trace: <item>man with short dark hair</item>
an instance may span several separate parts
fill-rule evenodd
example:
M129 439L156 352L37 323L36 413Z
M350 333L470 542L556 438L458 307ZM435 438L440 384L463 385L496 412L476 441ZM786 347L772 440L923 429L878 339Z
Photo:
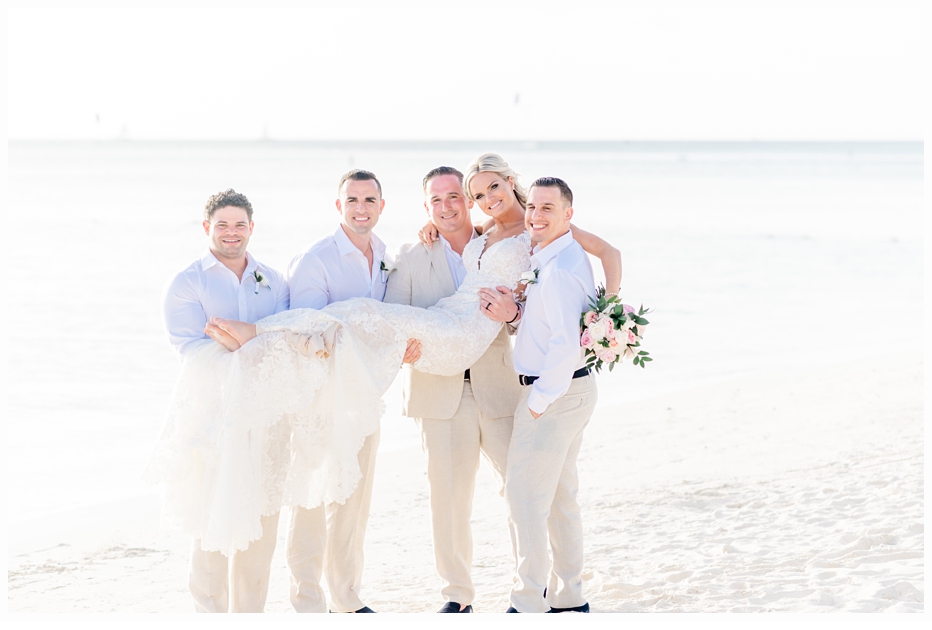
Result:
M466 373L453 376L437 376L405 367L402 414L415 419L421 430L423 447L427 457L433 540L436 567L443 583L441 594L446 602L439 613L471 613L476 591L471 580L472 540L470 521L476 476L481 452L486 456L501 481L504 475L513 414L520 388L512 367L511 345L504 327L485 354ZM389 278L384 301L427 307L454 293L467 275L461 253L475 235L469 211L473 204L462 190L463 174L451 167L437 167L424 177L424 204L429 220L439 231L439 240L431 249L420 242L401 247L395 261L395 270Z
M508 612L589 612L589 606L582 593L583 531L577 498L578 482L576 463L584 430L596 405L597 391L594 376L589 373L580 343L580 317L596 293L592 269L586 254L570 233L570 220L573 216L572 193L566 183L556 178L540 178L529 187L525 220L534 247L531 262L537 281L527 286L524 314L520 317L514 351L514 363L523 391L515 413L505 479L505 493L516 560L516 575ZM552 569L548 555L548 542L553 556Z
M380 430L368 436L357 456L362 476L353 494L342 504L333 503L312 509L294 508L289 529L287 559L291 572L291 602L297 612L328 612L327 602L320 584L322 572L326 578L333 612L374 612L361 601L360 594L364 561L363 544L370 510L372 487ZM291 308L322 308L328 304L356 297L366 297L382 301L391 264L384 244L373 232L385 205L379 181L373 173L357 169L344 174L339 183L339 196L335 204L341 220L333 234L315 243L293 259L287 271L288 284L291 292ZM405 360L416 350L417 343L411 340Z
M163 299L163 316L171 345L182 359L192 357L214 341L204 333L211 316L252 322L288 309L288 287L283 276L275 270L255 260L246 250L253 230L252 206L245 196L230 189L211 196L205 207L203 228L208 238L208 250L197 260L176 276L167 287ZM261 518L262 537L251 542L246 550L233 553L230 558L217 551L204 551L196 538L192 545L189 574L189 586L197 612L262 612L267 596L271 561L276 542L279 513ZM192 463L192 468L209 466L209 462Z

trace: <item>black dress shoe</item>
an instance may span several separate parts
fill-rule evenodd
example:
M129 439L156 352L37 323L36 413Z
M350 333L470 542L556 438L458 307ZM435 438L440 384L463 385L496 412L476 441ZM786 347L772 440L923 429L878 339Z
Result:
M450 601L446 603L437 613L472 613L473 611L471 605L468 605L461 609L461 605L459 603Z
M377 612L373 610L367 606L364 606L364 607L353 612L358 613L373 613ZM332 610L328 610L329 614L334 612Z
M506 613L520 613L513 607L509 607L506 611Z
M581 613L590 613L590 608L588 602L580 606L567 608L560 608L552 607L549 612L554 613L574 612Z

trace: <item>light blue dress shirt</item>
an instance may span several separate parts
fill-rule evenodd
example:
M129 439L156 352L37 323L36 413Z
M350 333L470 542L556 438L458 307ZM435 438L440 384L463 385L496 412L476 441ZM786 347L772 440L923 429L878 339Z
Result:
M240 282L236 274L219 261L208 249L203 256L177 275L166 287L163 299L163 310L164 322L172 347L182 358L195 342L209 338L203 331L210 317L220 317L253 323L265 317L289 309L288 286L282 274L271 268L258 262L247 253L247 266ZM264 280L261 284L257 279L257 274Z

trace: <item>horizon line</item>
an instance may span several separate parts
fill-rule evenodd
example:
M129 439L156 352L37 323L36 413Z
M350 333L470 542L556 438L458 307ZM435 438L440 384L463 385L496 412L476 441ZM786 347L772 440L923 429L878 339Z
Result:
M924 144L924 139L721 139L512 139L323 139L294 138L290 139L254 138L90 138L7 137L10 143L18 142L83 143L87 142L120 144L127 143L211 143L304 144L365 145L392 144L457 144L461 145L494 144L523 145L533 149L533 145L557 145L576 144L599 145L653 145L694 144L722 145L729 144L814 144L818 145L867 144Z

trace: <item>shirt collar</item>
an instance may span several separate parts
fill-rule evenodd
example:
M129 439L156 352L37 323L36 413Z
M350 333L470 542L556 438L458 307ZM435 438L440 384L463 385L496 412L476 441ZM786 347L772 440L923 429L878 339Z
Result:
M222 265L222 264L211 251L209 247L202 256L200 260L202 270L204 271L216 265ZM258 263L248 252L246 253L247 265L245 271L246 274L251 273L256 270Z
M247 265L245 270L244 275L252 274L258 269L258 263L247 251L246 255L247 261Z
M359 249L355 246L346 234L341 223L334 233L333 237L339 253L341 257L354 252L361 253ZM384 260L386 247L384 243L373 233L370 233L370 242L374 256L374 260L380 261Z
M547 246L543 248L536 246L533 250L531 261L533 266L541 267L554 258L574 241L571 230L556 239Z
M201 268L205 271L210 268L217 264L221 264L217 258L213 255L209 248L208 248L202 256L200 260L201 260Z
M202 270L205 271L216 265L223 265L208 248L202 256L200 260ZM247 251L246 255L247 265L244 271L244 276L254 273L258 267L258 263Z
M458 256L461 256L461 254L457 254L452 248L448 240L438 231L438 235L446 251L452 252ZM470 238L467 244L477 237L477 233L474 228L470 233Z

